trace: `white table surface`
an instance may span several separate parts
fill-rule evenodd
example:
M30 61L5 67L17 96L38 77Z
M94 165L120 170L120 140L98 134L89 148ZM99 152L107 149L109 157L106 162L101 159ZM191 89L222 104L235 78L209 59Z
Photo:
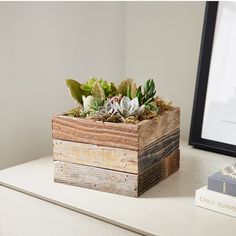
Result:
M123 235L132 236L138 235L137 234L113 225L76 212L39 199L2 186L0 186L0 236L76 236L80 235L85 236L98 235L102 236L106 235L125 236Z
M207 236L211 235L218 236L226 235L229 236L235 236L236 228L236 219L231 217L200 208L195 207L194 200L195 190L207 184L208 175L235 162L235 158L195 149L191 148L184 143L181 144L181 165L180 170L145 193L139 198L133 198L86 189L53 182L53 164L52 157L48 157L40 159L7 169L0 171L0 184L19 190L68 208L135 231L147 235L170 236L186 235Z

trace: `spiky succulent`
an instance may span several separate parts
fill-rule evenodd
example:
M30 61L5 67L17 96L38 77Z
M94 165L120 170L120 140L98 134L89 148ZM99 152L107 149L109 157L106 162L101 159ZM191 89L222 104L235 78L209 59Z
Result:
M139 86L136 93L136 97L138 98L140 104L145 104L145 105L153 101L154 99L154 97L156 93L155 87L155 83L154 83L153 79L148 79L150 80L147 80L143 88L143 94L142 91L142 86Z

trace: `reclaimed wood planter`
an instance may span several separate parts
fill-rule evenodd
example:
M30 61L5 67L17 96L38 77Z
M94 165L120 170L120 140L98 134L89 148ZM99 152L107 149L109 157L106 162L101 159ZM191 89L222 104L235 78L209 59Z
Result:
M179 108L174 108L164 112L156 119L146 120L142 121L137 124L111 123L71 117L62 115L54 116L52 122L52 132L54 148L54 181L98 190L130 196L137 197L161 180L162 180L178 170L179 166Z

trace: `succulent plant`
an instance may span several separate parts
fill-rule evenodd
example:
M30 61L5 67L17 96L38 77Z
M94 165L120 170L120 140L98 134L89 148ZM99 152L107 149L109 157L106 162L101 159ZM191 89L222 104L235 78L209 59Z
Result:
M103 114L109 114L111 115L116 113L117 111L117 110L113 103L109 101L108 100L105 104L105 105L99 107L98 109L98 113L105 115Z
M112 102L109 100L103 105L98 107L97 111L96 112L92 117L93 119L98 120L105 122L105 121L110 122L121 122L119 114L118 114L116 109Z
M122 81L118 87L118 93L128 97L131 99L135 98L137 90L137 88L136 84L134 80L130 78L127 79Z
M92 96L90 95L86 97L84 96L82 96L83 104L83 109L86 111L90 111L88 110L93 109L95 101L95 98Z
M156 117L160 113L171 108L171 103L158 97L154 98L156 93L154 80L152 79L147 80L143 87L141 86L137 87L135 81L129 78L121 82L117 89L114 83L92 77L85 84L81 84L75 80L71 79L67 79L66 82L72 96L78 103L77 107L64 114L66 115L75 117L88 118L109 122L113 122L136 123L144 119L151 119Z
M103 89L106 96L112 95L116 95L117 93L117 89L114 83L109 83L105 80L101 79L98 80L97 78L93 77L91 77L86 83L81 86L81 88L85 91L90 94L92 94L92 92L94 85L98 82Z
M71 95L77 102L81 104L83 103L82 96L85 95L83 96L88 96L88 93L81 88L81 84L75 80L73 79L67 79L66 82L66 84L70 91Z
M117 89L114 83L109 83L106 81L102 79L99 80L94 77L91 77L85 84L81 84L75 80L73 79L67 79L66 82L67 86L69 89L72 96L76 101L82 105L83 103L83 96L88 97L86 96L93 95L94 99L100 104L105 101L105 98L109 96L113 96L117 94Z
M138 98L140 104L145 104L145 105L153 101L154 99L154 97L156 93L155 87L155 83L154 83L153 79L148 79L150 80L147 80L144 86L143 93L142 92L142 86L139 86L136 93L136 97Z
M149 103L145 106L146 110L152 111L157 113L158 114L160 110L160 107L155 103L157 102L153 101Z
M138 99L136 96L134 99L130 100L131 99L125 96L121 99L120 103L116 102L114 103L115 109L117 109L120 114L124 117L134 116L138 116L141 115L144 111L145 110L145 106L143 104L140 108Z

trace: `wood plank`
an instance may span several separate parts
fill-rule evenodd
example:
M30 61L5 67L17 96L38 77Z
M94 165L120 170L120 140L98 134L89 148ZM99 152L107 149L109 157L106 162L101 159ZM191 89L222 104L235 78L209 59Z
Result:
M84 187L97 190L129 196L136 197L138 196L151 187L171 174L176 171L179 167L179 150L177 149L168 156L163 159L157 163L151 168L147 170L140 175L105 169L101 168L70 163L58 161L54 161L54 181L57 182Z
M144 149L138 152L139 159L138 164L138 173L141 173L150 168L162 159L169 155L174 150L179 148L179 142L180 134L179 129L178 129L174 131L165 136L148 146Z
M59 116L53 118L52 123L52 135L54 139L78 142L82 143L86 143L104 146L114 147L127 149L132 150L137 150L138 144L138 126L134 125L121 124L97 121L86 119L76 118L65 116Z
M114 148L101 146L90 144L72 142L59 140L53 140L54 146L53 150L54 156L54 160L62 161L67 162L78 164L86 165L104 168L118 170L126 172L134 173L138 173L138 152L136 151L124 149Z
M54 146L53 150L54 154L54 160L98 167L109 169L117 170L130 173L140 173L151 167L157 162L166 156L175 149L179 147L179 128L173 132L169 134L158 140L153 144L141 151L135 151L131 150L108 147L101 146L90 144L79 143L67 141L57 140L53 140Z
M174 108L165 112L156 119L149 120L145 120L137 124L111 123L71 117L61 115L53 117L52 122L52 135L54 139L77 142L81 143L85 143L118 148L133 150L141 150L158 139L175 130L179 127L179 108Z
M96 190L114 193L130 196L137 197L137 175L133 174L128 174L124 172L115 171L106 169L89 166L81 165L58 161L55 161L54 168L54 181L78 186L80 187L84 187Z
M140 175L138 177L138 196L139 196L153 186L162 180L166 179L169 176L175 172L179 169L180 153L179 149L176 149L166 157L154 165L149 169L144 172Z
M157 119L145 120L143 123L137 124L139 127L139 148L137 149L141 150L152 143L153 143L158 139L179 128L180 120L180 109L177 107L170 110L163 112Z

